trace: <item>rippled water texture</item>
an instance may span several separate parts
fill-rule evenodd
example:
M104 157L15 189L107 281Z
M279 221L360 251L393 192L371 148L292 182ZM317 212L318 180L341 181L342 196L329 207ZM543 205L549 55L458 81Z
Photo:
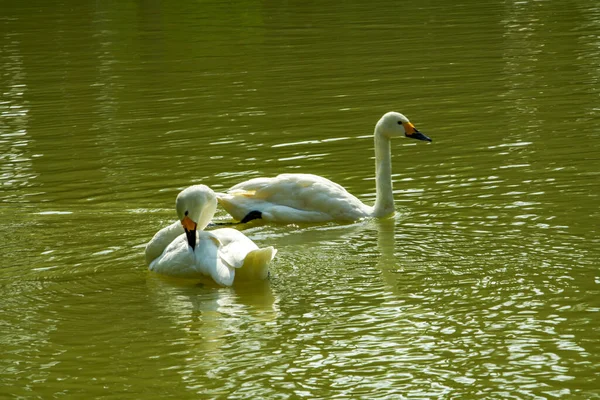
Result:
M282 3L262 2L66 2L58 4L36 1L0 3L0 334L0 398L162 398L565 399L600 399L599 247L599 170L600 7L589 1L418 2ZM228 288L164 279L147 272L142 249L156 231L175 219L174 198L181 188L201 182L219 191L248 178L287 172L316 172L341 184L368 204L375 202L372 128L381 115L390 110L400 111L433 140L432 144L398 139L392 143L396 215L390 219L310 226L249 224L239 228L260 245L273 245L279 250L269 280L258 286ZM217 221L228 221L227 214L219 210Z

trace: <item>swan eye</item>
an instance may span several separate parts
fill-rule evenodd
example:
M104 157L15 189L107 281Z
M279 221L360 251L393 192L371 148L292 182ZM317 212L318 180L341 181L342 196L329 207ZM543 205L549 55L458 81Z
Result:
M402 121L398 121L398 124L401 125L402 125Z

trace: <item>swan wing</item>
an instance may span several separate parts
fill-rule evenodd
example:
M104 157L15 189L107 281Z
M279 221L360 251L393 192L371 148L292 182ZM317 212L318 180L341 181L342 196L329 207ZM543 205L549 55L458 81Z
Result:
M258 248L254 242L253 242L241 232L235 229L229 228L222 228L204 233L209 233L219 240L221 244L218 254L219 258L223 260L228 265L234 268L239 268L243 266L246 256L249 252Z
M241 232L235 229L229 228L222 228L211 231L198 231L199 243L196 251L197 255L202 254L199 262L212 278L218 283L225 286L232 286L236 274L236 270L243 266L248 253L258 248L254 243Z
M235 276L235 268L229 264L228 260L221 257L220 251L222 245L219 239L208 232L198 231L198 236L195 250L192 250L188 243L185 234L180 235L167 246L161 255L151 262L149 266L150 270L157 273L174 277L193 279L201 278L203 276L209 276L217 283L224 286L232 286Z
M218 250L217 258L219 271L216 271L232 282L235 275L235 281L248 281L264 279L268 276L268 270L270 262L278 251L271 246L260 249L255 243L241 232L235 229L229 228L223 228L204 233L212 234L221 244ZM224 280L223 276L218 279Z
M270 262L276 254L276 250L271 246L261 249L241 232L230 228L224 228L211 231L198 231L196 248L193 252L184 233L177 237L165 248L162 254L154 259L149 265L149 269L157 273L182 278L199 278L204 275L209 276L218 284L224 286L231 286L236 278L236 274L241 274L241 280L248 280L265 279L268 274L268 267Z
M228 260L222 257L222 252L223 244L219 238L211 232L205 231L198 231L198 240L195 251L196 265L198 269L204 274L212 277L215 282L224 286L232 286L235 276L235 268L230 264Z
M216 259L216 267L211 275L211 276L215 282L223 286L232 286L235 278L236 270L219 259Z
M226 210L235 218L240 220L251 211L256 210L263 213L263 218L268 220L286 222L311 222L335 220L354 220L367 216L369 212L369 207L365 205L341 186L325 178L310 174L281 174L272 178L257 178L235 185L224 195L219 195L219 201Z
M191 278L198 277L199 273L195 267L196 262L194 253L189 246L184 233L173 240L164 250L164 251L149 264L149 270L153 271L160 274L183 278Z

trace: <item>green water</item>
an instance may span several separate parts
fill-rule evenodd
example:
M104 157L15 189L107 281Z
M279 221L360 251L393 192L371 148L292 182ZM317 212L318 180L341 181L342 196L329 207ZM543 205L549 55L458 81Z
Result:
M517 399L600 399L599 177L600 173L600 6L588 1L411 2L192 2L29 2L0 2L0 398L188 398ZM248 178L287 172L315 172L341 184L368 204L374 202L373 128L380 115L391 110L400 111L433 140L432 144L400 139L392 143L396 217L347 225L291 226L250 225L243 231L259 245L273 245L279 250L268 281L258 287L216 288L161 279L146 270L142 248L157 230L175 220L174 199L180 189L197 182L221 190ZM220 210L216 220L228 220Z

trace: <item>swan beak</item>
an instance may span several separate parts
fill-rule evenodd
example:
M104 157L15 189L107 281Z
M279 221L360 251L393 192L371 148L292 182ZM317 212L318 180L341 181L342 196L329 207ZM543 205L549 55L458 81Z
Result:
M195 249L196 241L196 234L197 224L192 221L188 216L185 216L181 222L184 229L189 246L194 250Z
M405 136L410 138L414 138L414 139L432 142L432 139L422 133L416 129L412 123L408 122L403 122L403 126L405 130Z

